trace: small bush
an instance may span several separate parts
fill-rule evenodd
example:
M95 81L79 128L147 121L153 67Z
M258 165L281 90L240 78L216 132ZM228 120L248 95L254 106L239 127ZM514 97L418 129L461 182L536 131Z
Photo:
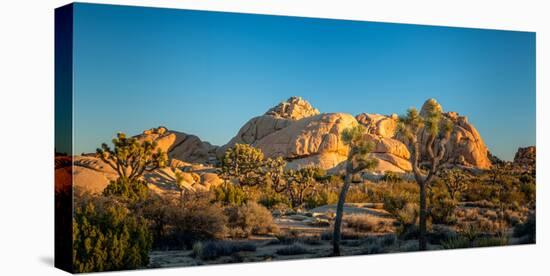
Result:
M485 247L500 246L504 246L508 244L508 240L504 237L485 237L487 238L482 238L478 239L474 242L474 246L477 247Z
M355 215L344 216L344 220L346 223L347 227L351 228L358 232L378 232L382 233L391 231L391 224L388 220L378 219L372 216L363 214L357 214Z
M233 204L234 205L240 205L247 201L248 199L247 193L243 189L243 188L237 185L230 183L225 183L216 187L212 188L216 201L220 202L225 205Z
M458 203L455 199L452 199L450 195L446 192L440 189L434 189L434 190L430 198L430 211L429 213L432 219L433 223L448 224L452 224L457 221L454 215L455 208L457 207Z
M193 252L194 256L203 260L213 260L218 258L222 256L229 256L235 253L245 251L253 252L256 251L256 247L253 243L247 242L220 241L219 241L210 241L206 242L198 242L193 245Z
M460 236L456 236L458 237L451 238L447 240L442 242L441 244L444 249L453 249L466 248L470 247L470 240L467 238Z
M75 202L73 222L73 263L75 272L88 272L107 271L127 269L133 269L146 266L149 262L148 255L152 245L152 240L147 223L143 218L137 216L128 210L125 205L112 198L78 198Z
M382 178L383 181L390 183L397 183L402 181L402 180L401 176L396 173L391 171L387 171Z
M298 255L311 253L301 244L299 243L295 243L291 245L286 247L281 248L276 251L276 254L281 255Z
M199 241L217 239L221 239L225 237L227 233L227 226L228 221L223 212L223 208L216 204L211 204L204 198L198 198L194 200L187 201L184 206L173 210L172 217L171 238L176 245L184 245L190 248L195 242Z
M149 190L146 182L138 180L132 182L126 179L119 178L116 180L110 181L103 191L103 196L115 196L119 197L124 200L130 202L136 202L144 200L149 196Z
M228 218L228 226L233 229L237 229L241 230L242 236L240 237L247 237L252 234L260 235L264 235L277 232L279 230L273 221L272 213L264 207L254 202L249 202L241 206L233 205L226 208L225 213Z

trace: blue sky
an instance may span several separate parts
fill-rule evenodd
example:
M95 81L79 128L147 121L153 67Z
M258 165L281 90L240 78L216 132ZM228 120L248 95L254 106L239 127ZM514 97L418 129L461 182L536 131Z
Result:
M118 130L135 135L146 129L162 125L175 130L194 134L216 145L225 144L249 118L262 114L271 107L293 95L303 97L322 112L401 114L412 105L419 108L427 98L436 98L446 111L455 111L467 116L478 130L491 151L501 158L512 159L517 147L535 144L535 33L350 21L131 7L77 4L75 8L74 51L74 120L75 153L91 152L103 142L109 142Z

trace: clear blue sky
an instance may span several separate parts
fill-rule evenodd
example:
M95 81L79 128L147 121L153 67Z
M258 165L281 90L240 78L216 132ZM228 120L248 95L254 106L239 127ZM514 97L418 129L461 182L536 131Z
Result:
M162 125L174 130L195 134L205 140L218 145L226 143L248 119L262 114L269 108L293 95L302 96L322 112L345 112L355 115L363 112L387 114L402 113L411 106L419 108L427 98L436 98L446 111L455 111L467 116L478 130L491 151L501 158L512 159L517 147L535 144L535 33L318 19L114 6L77 4L75 9L74 60L74 110L75 153L91 152L103 142L110 141L118 130L135 135L146 129Z

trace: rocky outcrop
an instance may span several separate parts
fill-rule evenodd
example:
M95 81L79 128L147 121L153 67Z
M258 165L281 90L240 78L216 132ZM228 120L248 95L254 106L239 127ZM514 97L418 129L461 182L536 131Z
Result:
M164 127L159 127L146 130L140 135L136 136L139 140L148 141L153 141L157 142L157 147L168 153L168 157L170 158L192 163L213 164L216 162L216 150L218 147L203 141L197 136L175 131L169 130Z
M211 187L219 185L223 182L218 176L214 168L200 164L193 164L177 161L173 161L168 167L145 173L143 177L147 182L151 190L158 193L177 193L176 177L173 168L180 170L184 180L182 184L186 190L206 190ZM56 183L56 185L70 185L72 180L75 193L101 193L111 180L115 180L119 177L113 169L98 158L86 156L77 156L73 158L74 166L60 166L56 166L55 172L57 179L64 179L65 183ZM56 159L56 164L60 162ZM72 172L72 179L70 176Z
M479 169L489 169L491 166L491 162L488 157L488 150L476 128L471 124L468 121L467 117L459 115L457 112L447 112L442 115L453 122L453 126L451 138L446 145L446 152L445 159L450 160L452 164ZM423 106L420 112L422 115L425 111L427 102L434 99L429 99ZM422 154L422 159L427 160L427 155L424 148ZM426 144L427 139L427 135L423 135L422 144ZM438 104L440 109L442 107Z
M389 171L403 173L412 170L409 160L410 154L406 146L401 141L394 139L397 130L398 116L395 114L388 116L377 114L361 113L355 117L357 121L365 127L367 131L366 139L370 140L374 144L373 153L370 154L371 157L377 159L378 164L374 171L379 173Z
M451 139L446 143L446 154L445 159L449 159L454 164L472 168L487 169L491 168L491 162L488 157L488 151L480 135L473 125L469 123L467 118L455 112L447 112L442 115L453 122L453 126ZM399 144L403 144L402 153L407 149L402 142L404 139L397 134L398 115L394 114L388 116L377 114L362 113L356 116L357 121L366 127L369 134L378 137L376 141L377 148L382 147L378 144L390 143L394 145ZM398 157L402 158L407 155L401 155L388 151L385 157ZM422 147L421 159L424 161L428 160L426 149ZM420 115L426 113L426 102L420 111ZM422 135L422 144L425 145L427 140L427 135ZM406 168L402 168L406 171L410 170L410 163ZM402 163L405 164L404 160L396 159ZM437 106L441 109L441 105Z
M288 126L265 137L253 143L252 145L261 149L266 157L271 157L282 156L289 161L289 167L294 168L316 165L324 169L332 169L347 159L348 147L343 144L340 135L344 129L357 125L357 121L351 115L343 113L327 113L304 118L300 120L294 121Z
M282 118L294 120L297 120L308 117L318 115L320 114L319 110L313 108L309 102L305 100L300 97L293 96L287 100L268 110L264 115L272 116L276 118Z
M515 155L513 163L518 166L524 168L535 168L536 162L536 147L535 146L531 146L527 147L519 147Z
M358 120L371 126L368 132L373 135L366 138L372 139L375 144L375 150L370 156L379 160L376 170L381 172L386 171L405 172L411 169L407 159L409 154L405 146L397 140L390 138L395 134L397 123L397 115L388 117L381 115L364 113L356 118L349 114L343 113L329 113L321 114L302 98L293 97L271 109L263 115L252 119L244 125L230 142L218 149L218 157L222 156L226 149L233 146L237 143L246 143L261 149L266 157L273 157L282 156L287 160L289 168L299 168L307 166L317 166L333 172L340 171L347 158L348 148L341 142L341 134L344 129L358 125Z

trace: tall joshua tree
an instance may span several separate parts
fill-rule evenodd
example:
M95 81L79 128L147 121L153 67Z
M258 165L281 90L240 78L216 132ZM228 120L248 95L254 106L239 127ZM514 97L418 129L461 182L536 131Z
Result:
M155 150L157 144L154 142L145 141L141 142L135 138L127 138L124 133L118 133L116 138L112 140L115 149L111 149L106 143L101 144L101 148L97 148L97 155L108 165L116 171L119 176L119 179L132 183L139 179L145 172L152 171L158 168L165 167L167 162L167 154L159 149Z
M262 184L264 179L263 178L262 166L264 162L264 156L261 150L247 144L237 144L233 147L227 149L222 160L222 172L221 176L224 181L231 180L236 180L240 186L256 186Z
M410 153L410 160L415 180L419 186L420 191L419 224L419 250L426 250L427 246L426 237L426 222L427 218L426 191L438 173L445 161L446 145L450 137L452 129L452 122L448 119L444 118L442 109L435 99L429 99L424 105L420 113L414 108L410 108L406 115L399 117L398 132L402 137ZM427 160L426 169L421 168L422 156ZM425 156L420 152L423 148L425 151Z
M349 148L345 170L345 179L339 195L336 212L333 234L333 255L338 257L341 253L340 250L341 228L344 204L347 193L352 182L353 176L361 171L373 169L377 164L377 160L368 158L368 154L373 150L373 143L363 138L366 131L362 125L358 125L344 130L341 137L343 141Z

